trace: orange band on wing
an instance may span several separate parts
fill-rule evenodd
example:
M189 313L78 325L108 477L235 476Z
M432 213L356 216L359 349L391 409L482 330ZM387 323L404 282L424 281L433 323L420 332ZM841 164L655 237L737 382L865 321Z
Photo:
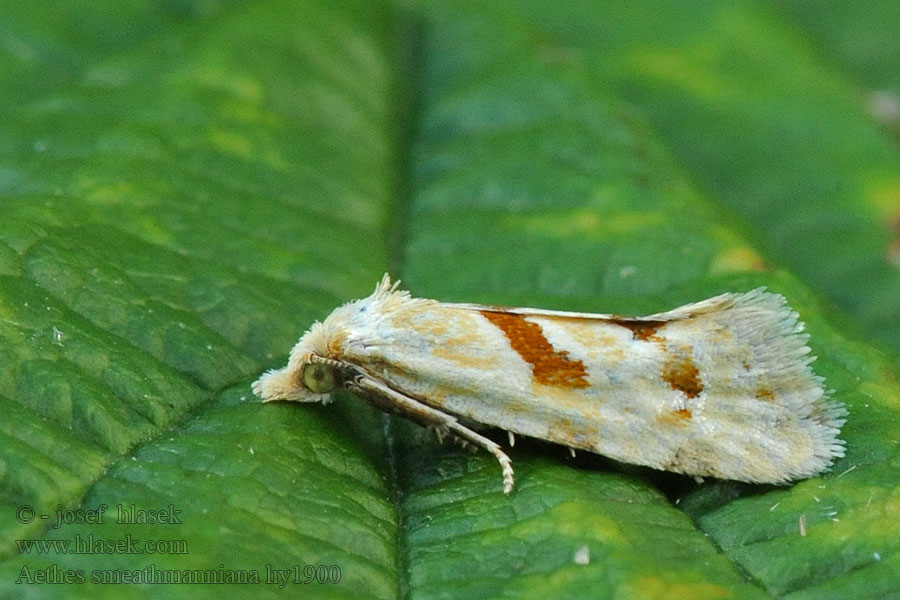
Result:
M513 350L519 354L525 361L531 364L533 377L538 383L560 387L581 388L589 387L585 365L579 360L570 360L566 351L556 351L544 336L540 325L526 320L523 316L507 313L481 311L482 315L503 332L509 341Z

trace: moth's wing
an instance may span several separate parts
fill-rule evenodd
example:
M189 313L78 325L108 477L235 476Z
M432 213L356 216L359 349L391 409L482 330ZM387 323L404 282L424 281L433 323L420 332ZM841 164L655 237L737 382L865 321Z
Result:
M583 393L597 392L599 412L615 400L628 411L600 415L603 422L624 421L599 436L596 451L619 459L688 473L754 481L783 481L812 475L826 467L834 457L843 456L843 442L836 437L846 411L827 397L821 378L813 373L804 328L783 297L760 288L744 293L729 293L643 317L473 305L455 305L464 310L519 316L540 326L553 348L572 350L567 357L584 361L591 385ZM646 460L647 444L637 445L632 453L618 451L629 442L617 438L619 431L643 432L658 446L666 446L672 460Z

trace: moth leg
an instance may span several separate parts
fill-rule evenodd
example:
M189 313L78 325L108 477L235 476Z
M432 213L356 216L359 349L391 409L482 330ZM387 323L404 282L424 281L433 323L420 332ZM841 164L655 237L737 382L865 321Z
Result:
M444 435L447 433L442 427L430 426L429 427L434 433L437 438L439 443L443 444Z
M509 457L503 452L500 446L491 440L465 427L457 422L454 422L452 426L448 426L452 433L463 442L469 442L490 452L499 461L503 475L503 490L505 494L509 494L514 486L514 474Z
M347 381L345 385L349 390L357 393L383 410L398 412L423 425L430 425L438 429L442 429L461 441L471 443L490 452L499 461L503 474L503 492L509 495L514 485L514 474L509 457L504 453L498 444L459 423L456 417L436 409L396 391L370 376L361 374Z

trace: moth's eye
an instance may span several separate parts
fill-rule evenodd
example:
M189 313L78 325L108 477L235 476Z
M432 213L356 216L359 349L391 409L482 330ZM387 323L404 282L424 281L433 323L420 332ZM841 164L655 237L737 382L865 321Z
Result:
M335 387L335 378L330 368L320 363L310 363L305 366L302 375L302 383L306 388L315 393L322 394L330 392Z

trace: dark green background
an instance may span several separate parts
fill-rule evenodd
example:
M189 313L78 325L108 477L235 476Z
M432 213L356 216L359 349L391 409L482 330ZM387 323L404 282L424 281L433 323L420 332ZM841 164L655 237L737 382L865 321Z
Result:
M897 380L900 342L900 12L897 3L747 2L405 2L61 1L0 3L0 598L692 598L900 598L900 385ZM818 371L848 409L847 454L828 475L781 488L692 479L638 468L524 439L511 449L519 488L505 498L495 459L438 443L427 432L375 413L347 394L328 406L260 405L248 387L263 369L281 365L299 334L341 302L368 294L386 269L420 297L645 315L717 293L765 286L784 294L807 323ZM158 569L287 569L294 565L338 565L343 576L338 584L217 586L17 584L23 570L140 569L152 563ZM15 518L22 504L41 512L132 503L142 509L179 508L181 525L49 525ZM15 540L75 538L186 540L188 554L20 554ZM589 565L573 559L587 546Z

